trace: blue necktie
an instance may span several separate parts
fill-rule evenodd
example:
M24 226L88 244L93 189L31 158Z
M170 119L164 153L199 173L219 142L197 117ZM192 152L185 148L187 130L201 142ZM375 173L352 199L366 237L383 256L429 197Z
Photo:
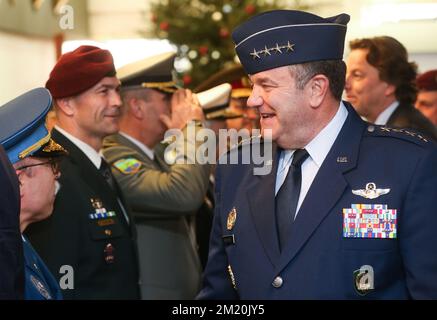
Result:
M309 155L305 149L297 149L294 153L292 162L286 177L275 198L275 208L278 236L281 251L284 246L285 246L291 226L294 220L295 215L300 193L302 176L301 171L301 165L306 160Z

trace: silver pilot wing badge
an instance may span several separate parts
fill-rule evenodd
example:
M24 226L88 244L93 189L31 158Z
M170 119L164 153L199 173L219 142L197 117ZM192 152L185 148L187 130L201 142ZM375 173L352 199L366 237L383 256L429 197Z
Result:
M366 189L362 189L352 190L353 194L361 196L367 199L373 199L377 198L382 195L388 194L390 192L390 188L380 189L381 188L376 188L376 184L372 182L370 182L366 184Z

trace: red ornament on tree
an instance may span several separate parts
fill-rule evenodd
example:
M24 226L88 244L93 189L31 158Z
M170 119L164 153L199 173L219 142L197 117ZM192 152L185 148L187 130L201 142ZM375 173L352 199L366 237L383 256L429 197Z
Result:
M228 29L226 28L221 28L219 32L220 37L225 38L227 38L229 35L230 34Z
M190 75L186 74L183 77L183 82L185 86L188 86L192 81L192 77Z
M199 49L199 53L203 56L207 54L209 49L207 46L200 46Z
M255 5L251 4L249 4L245 7L245 11L247 14L251 14L255 13L256 9Z
M169 29L169 23L165 21L164 21L162 22L161 22L159 27L160 27L161 30L166 31Z

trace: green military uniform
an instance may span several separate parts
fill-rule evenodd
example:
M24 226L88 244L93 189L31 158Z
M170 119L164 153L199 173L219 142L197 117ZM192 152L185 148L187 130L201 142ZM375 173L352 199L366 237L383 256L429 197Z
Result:
M154 149L154 161L133 142L120 134L105 138L103 149L105 157L110 164L114 175L131 205L137 226L142 299L193 299L199 290L201 275L201 267L197 251L194 230L194 218L193 214L202 204L208 185L210 166L197 164L175 164L171 166L167 165L164 160L164 152L166 145L160 144Z

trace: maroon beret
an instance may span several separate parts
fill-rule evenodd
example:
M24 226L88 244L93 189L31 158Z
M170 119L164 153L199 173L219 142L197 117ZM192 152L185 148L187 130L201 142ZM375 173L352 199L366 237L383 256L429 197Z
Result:
M81 46L75 50L62 55L51 72L48 80L46 83L46 87L50 92L54 98L63 98L77 95L92 87L96 84L103 78L107 76L115 76L116 72L111 53L107 50L92 46Z
M435 70L431 70L424 73L419 76L418 76L416 81L418 89L422 91L437 91L437 69Z

